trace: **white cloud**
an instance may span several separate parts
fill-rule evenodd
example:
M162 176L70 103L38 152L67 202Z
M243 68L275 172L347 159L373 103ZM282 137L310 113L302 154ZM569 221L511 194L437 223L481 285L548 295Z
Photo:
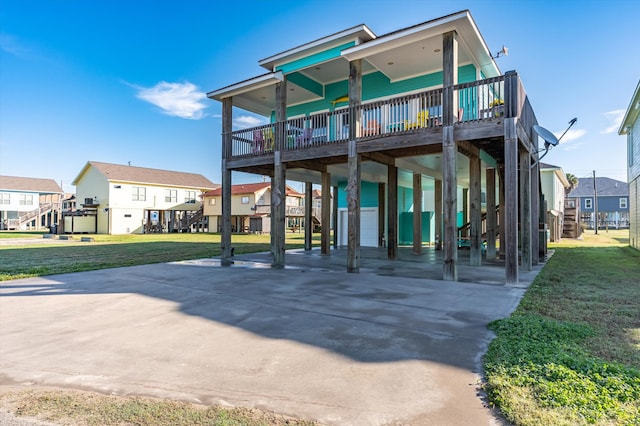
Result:
M0 33L0 49L6 52L15 56L22 57L26 56L30 53L30 49L27 47L19 40L15 37L9 34L4 33Z
M603 113L608 120L613 123L608 127L605 130L601 131L601 134L607 134L617 132L624 118L625 110L615 110Z
M205 93L198 91L198 87L189 82L181 83L171 83L162 81L150 88L135 87L139 90L136 95L139 99L143 100L159 107L165 114L187 119L200 119L205 116L204 111L206 105L202 101L206 99Z
M582 129L569 129L566 133L562 138L561 143L564 144L578 139L585 135L587 133L586 130ZM555 132L554 135L559 138L562 136L563 131L561 132Z
M247 128L252 127L259 126L263 124L266 124L266 120L261 119L254 116L244 115L238 117L233 120L234 127L241 128Z

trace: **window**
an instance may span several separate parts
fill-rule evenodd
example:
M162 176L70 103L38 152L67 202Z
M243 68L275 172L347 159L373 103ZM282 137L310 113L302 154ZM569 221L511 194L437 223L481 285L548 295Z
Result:
M0 204L10 204L10 194L8 193L0 193Z
M214 198L210 198L209 201L209 205L212 206L216 205L216 199Z
M177 202L177 190L168 189L166 190L165 191L165 202Z
M186 191L185 199L185 203L195 203L196 201L196 191Z
M249 204L249 196L242 196L241 199L241 204Z
M33 205L33 195L31 194L20 194L19 201L19 205Z
M144 187L139 187L136 186L132 187L132 200L135 201L146 201L146 188Z
M628 208L627 207L627 198L623 198L625 197L619 199L619 208L624 209Z
M593 207L593 199L588 198L586 199L585 200L585 206L584 204L585 209L592 209Z

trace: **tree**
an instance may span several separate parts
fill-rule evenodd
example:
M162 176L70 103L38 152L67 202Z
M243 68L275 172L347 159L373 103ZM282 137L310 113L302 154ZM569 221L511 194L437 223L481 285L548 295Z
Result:
M569 188L565 188L565 194L568 196L570 192L574 189L578 187L579 182L578 178L574 175L570 173L566 173L566 177L570 185Z

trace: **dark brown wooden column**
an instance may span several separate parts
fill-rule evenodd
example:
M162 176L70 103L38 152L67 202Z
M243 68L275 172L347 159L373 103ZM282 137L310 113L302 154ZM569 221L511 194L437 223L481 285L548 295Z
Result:
M540 260L539 251L540 238L539 237L539 225L541 221L539 212L540 196L540 185L539 164L537 160L535 165L531 171L531 202L532 224L532 265L538 265Z
M413 254L421 254L422 250L422 200L423 196L422 189L422 175L419 173L414 173L413 176Z
M387 189L388 193L387 198L387 257L390 261L397 259L398 245L398 172L397 167L393 165L387 165Z
M493 168L486 168L486 207L487 211L486 222L486 236L487 240L486 255L487 260L496 260L496 231L497 226L496 203L496 170Z
M500 245L499 246L499 258L504 260L505 256L504 250L505 246L504 242L505 228L505 191L505 172L503 164L498 167L499 183L499 201L498 224L498 229Z
M378 186L378 247L385 247L386 243L385 236L385 230L386 196L386 187L385 183L379 183Z
M231 207L232 199L231 195L232 179L232 172L228 169L226 164L231 155L232 139L232 98L224 98L222 101L222 159L221 178L222 182L221 205L221 266L231 266Z
M359 135L360 127L360 114L356 108L360 105L361 99L362 64L361 60L350 61L349 84L349 130L348 153L348 181L346 189L347 194L348 216L348 225L347 272L359 272L360 260L360 237L361 215L360 207L361 177L361 156L357 151L356 139Z
M286 139L284 123L286 119L286 98L287 84L286 80L276 84L276 116L275 137L274 160L274 175L272 180L271 197L271 215L273 236L272 237L273 267L279 268L283 268L285 264L285 234L286 230L285 225L286 203L286 166L281 160L281 155Z
M505 184L505 198L504 211L504 236L501 235L501 246L504 246L506 284L517 284L519 279L518 274L518 206L519 202L518 191L518 159L517 118L512 117L504 119L504 146L505 168L504 178Z
M311 182L305 182L305 212L304 241L304 245L305 251L309 251L312 249L313 223L312 211L313 207L313 197L312 193L313 189Z
M332 213L331 215L332 219L333 239L333 247L336 248L338 247L338 190L338 186L332 186Z
M325 171L326 172L322 172L321 199L322 202L321 207L321 255L330 255L330 248L331 240L330 242L331 220L331 174Z
M481 206L481 161L478 153L473 155L469 158L470 164L470 186L469 190L470 222L469 234L470 238L470 266L480 266L482 258L482 229Z
M436 178L435 182L434 197L434 205L435 211L434 213L435 231L436 250L440 250L442 247L443 229L443 211L442 188L442 180Z
M531 183L530 174L531 158L530 153L526 150L522 149L520 152L520 217L521 253L521 266L524 271L532 271L532 219L531 200Z
M458 46L456 33L454 31L443 34L443 153L442 157L443 165L443 216L444 220L443 235L443 280L457 281L457 180L456 157L458 149L454 134L454 125L457 115L457 109L458 101L453 89L458 79Z

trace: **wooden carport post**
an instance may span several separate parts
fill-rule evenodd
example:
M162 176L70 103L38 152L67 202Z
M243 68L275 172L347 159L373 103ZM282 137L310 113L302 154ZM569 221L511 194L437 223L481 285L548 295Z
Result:
M443 203L444 229L443 242L444 246L443 253L443 280L457 281L457 187L456 166L457 144L454 137L454 117L457 117L457 100L453 88L457 81L458 61L458 45L455 31L443 34L443 140L442 146L443 176Z
M398 168L393 165L387 165L387 187L388 191L387 214L387 256L389 260L393 260L397 259L398 243L397 235L398 231Z
M321 209L321 255L330 255L330 244L331 216L331 174L325 171L321 176L322 182L321 202L322 200Z
M481 266L482 252L482 240L481 236L482 232L481 203L481 161L478 150L469 157L470 165L470 189L469 193L470 203L470 225L469 229L470 243L470 266Z
M274 175L271 184L271 196L272 244L273 260L272 267L279 268L283 268L285 264L285 223L286 201L286 166L281 160L281 154L285 144L286 97L286 85L286 79L276 84L275 92L276 94L276 115L274 161Z
M540 190L539 162L536 157L536 162L531 171L531 202L532 224L532 265L538 265L540 257L539 254L539 245L540 241L539 234L540 212L539 210Z
M524 271L532 271L532 229L531 190L531 181L530 177L531 163L531 157L528 150L522 149L520 152L520 209L521 237L521 264Z
M222 183L221 206L222 213L221 234L221 266L231 266L231 259L231 201L232 173L227 167L226 162L231 157L232 137L232 97L222 99L222 160L221 177Z
M516 127L517 125L517 118L511 117L504 120L504 176L505 188L504 205L501 205L501 211L504 207L504 235L500 235L500 247L504 246L505 267L506 281L507 284L518 284L518 204L519 200L518 195L518 143Z
M441 250L442 246L443 230L443 215L442 184L442 180L436 178L435 183L434 195L435 221L435 239L437 242L436 246L436 250Z
M304 239L304 247L305 251L310 251L312 248L313 220L312 215L313 201L313 197L312 192L313 190L311 182L305 182L305 216Z
M496 229L497 225L496 204L496 172L495 168L487 168L486 171L486 234L487 238L486 257L487 260L496 260Z
M423 197L422 188L422 175L419 173L414 173L413 176L413 254L421 254L422 244L422 195Z
M362 65L361 60L350 61L349 76L349 129L348 152L348 182L346 188L346 194L348 209L348 229L347 264L347 271L354 273L359 272L360 260L360 227L361 219L360 215L361 169L361 156L357 151L357 144L356 139L359 135L360 127L360 115L357 109L361 101L361 87Z

